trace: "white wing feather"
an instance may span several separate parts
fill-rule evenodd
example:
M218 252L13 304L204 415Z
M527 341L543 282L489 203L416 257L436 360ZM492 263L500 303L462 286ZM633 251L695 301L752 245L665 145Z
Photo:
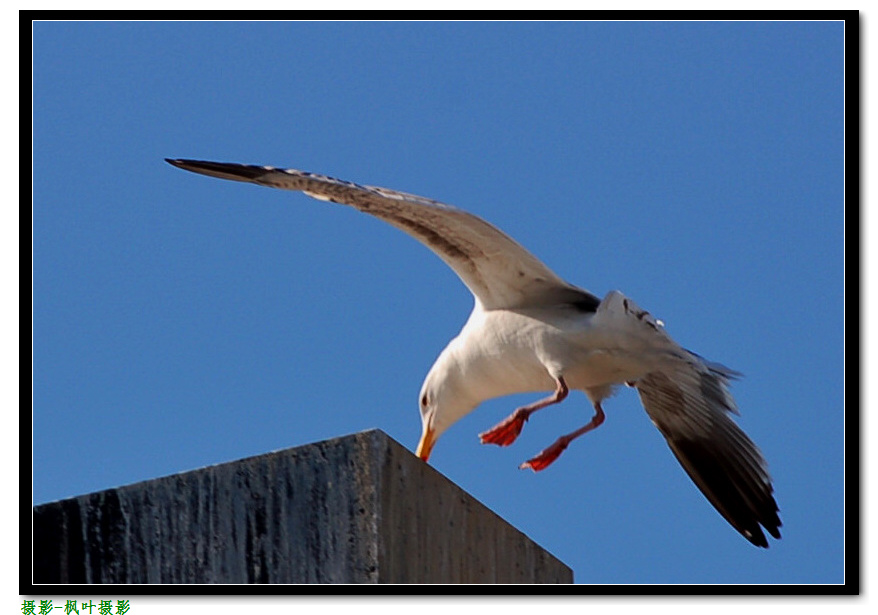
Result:
M220 178L254 183L275 188L301 191L316 199L348 205L385 221L412 236L427 246L452 268L486 310L523 308L564 303L578 304L585 310L594 311L600 300L590 293L565 282L523 247L497 228L475 215L428 198L378 187L361 185L321 175L290 169L201 161L167 159L170 164L189 171Z

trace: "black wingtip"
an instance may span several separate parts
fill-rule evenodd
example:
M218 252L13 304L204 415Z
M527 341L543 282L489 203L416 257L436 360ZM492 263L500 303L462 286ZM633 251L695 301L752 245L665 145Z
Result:
M722 440L714 441L681 437L666 437L669 447L692 480L723 518L748 541L756 547L769 548L769 543L762 528L776 539L780 539L781 522L778 508L769 479L756 474L732 451L723 448ZM736 430L743 437L743 432Z
M180 159L164 158L165 161L175 167L187 170L195 170L203 166L217 163L209 163L206 161L201 161L189 159Z
M750 542L756 546L767 549L769 548L769 542L762 530L767 531L769 535L778 540L782 538L779 529L782 525L778 515L778 511L775 503L773 512L768 509L764 510L758 521L754 522L751 528L746 530L736 527L741 534ZM773 497L770 502L774 503Z
M246 182L254 182L273 169L264 167L234 163L225 163L186 159L177 159L165 158L166 162L178 168L192 172L218 178Z

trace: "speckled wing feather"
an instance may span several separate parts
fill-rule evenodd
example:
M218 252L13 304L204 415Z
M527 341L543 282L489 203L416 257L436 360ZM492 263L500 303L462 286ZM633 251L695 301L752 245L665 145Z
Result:
M582 311L594 311L601 300L590 293L564 282L533 255L504 233L480 218L457 208L423 197L378 187L361 185L321 175L291 169L189 160L167 159L170 164L189 171L220 178L246 182L282 189L301 191L317 199L348 205L385 221L412 236L427 246L453 269L485 309L508 309L560 304L572 304Z
M676 367L652 373L638 380L635 384L646 412L665 438L672 451L689 476L711 503L730 524L754 545L768 548L768 543L760 525L775 538L780 538L779 528L781 524L766 463L757 447L732 420L729 414L735 411L734 401L727 389L728 378L737 374L719 365L705 361L692 354L689 361L679 361Z

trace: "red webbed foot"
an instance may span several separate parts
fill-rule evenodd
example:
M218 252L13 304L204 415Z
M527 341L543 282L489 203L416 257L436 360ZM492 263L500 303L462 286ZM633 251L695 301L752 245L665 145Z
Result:
M518 467L521 469L529 468L536 472L543 470L554 462L568 446L569 440L562 437L549 447L540 452L538 455L523 463Z
M513 443L522 431L524 424L527 420L529 412L518 410L503 421L489 430L479 434L480 441L484 444L488 443L503 446L507 446Z

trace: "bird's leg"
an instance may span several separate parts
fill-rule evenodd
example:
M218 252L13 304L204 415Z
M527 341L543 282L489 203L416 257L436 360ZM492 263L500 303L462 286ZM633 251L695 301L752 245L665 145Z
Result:
M487 431L478 435L482 443L490 443L502 446L507 446L513 443L520 433L524 424L532 413L545 407L563 401L568 394L569 390L563 378L559 376L556 380L557 388L552 395L527 406L519 408L503 421Z
M599 401L594 405L596 413L589 423L577 430L561 437L550 446L531 459L521 464L520 469L530 468L536 472L544 469L554 462L567 447L571 441L584 434L596 428L604 422L605 416Z

